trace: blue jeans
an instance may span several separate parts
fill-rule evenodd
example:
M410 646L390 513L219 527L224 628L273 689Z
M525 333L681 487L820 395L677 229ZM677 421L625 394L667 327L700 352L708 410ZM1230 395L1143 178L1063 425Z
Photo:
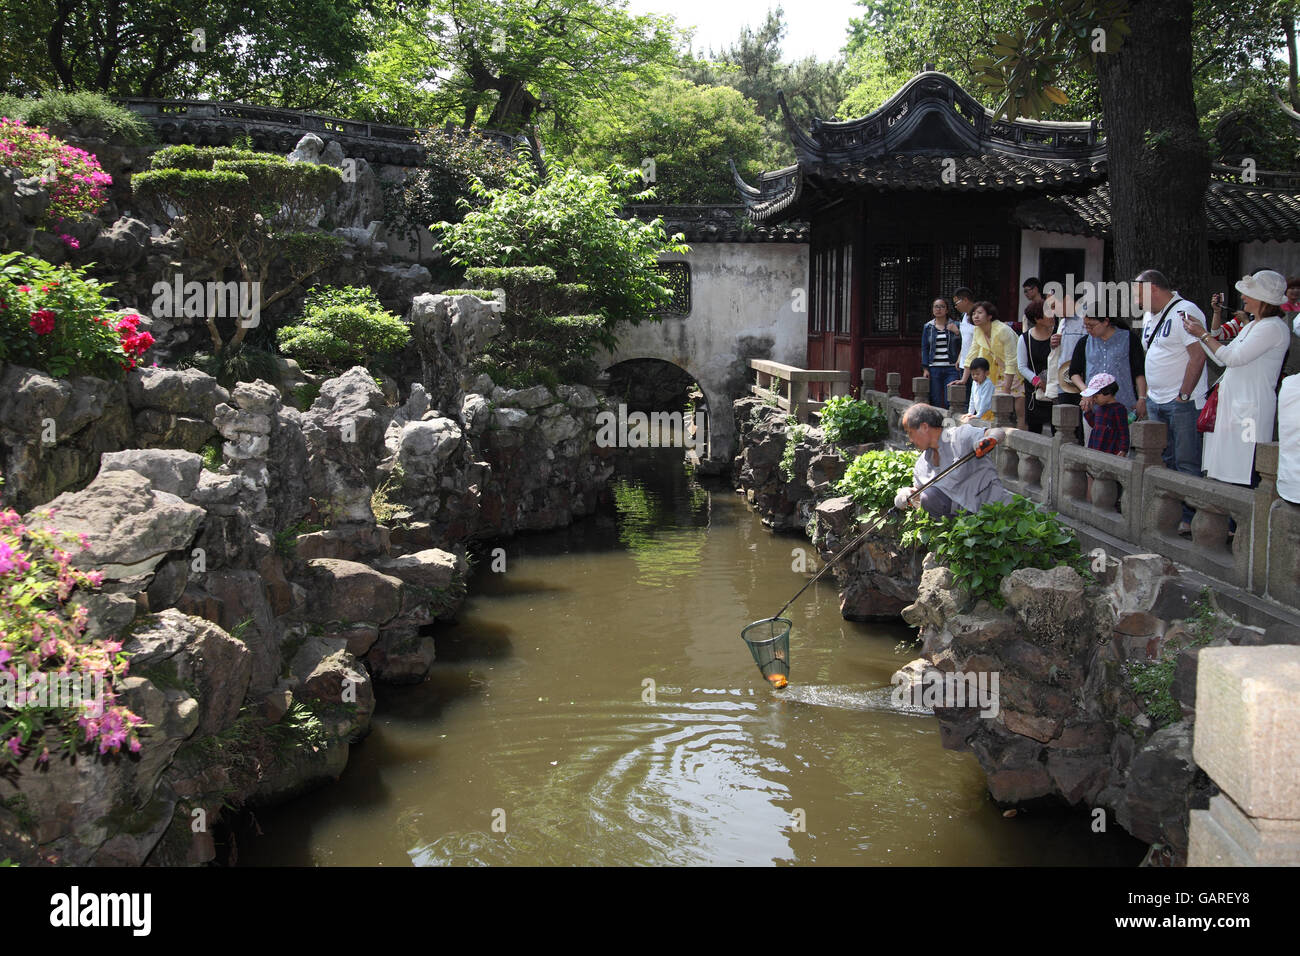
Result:
M948 409L947 385L958 380L961 374L961 370L954 366L929 366L930 398L929 403L933 406Z
M1194 401L1182 402L1155 403L1148 399L1147 406L1148 420L1163 422L1167 427L1167 441L1163 454L1163 460L1166 467L1190 475L1199 477L1201 473L1202 451L1202 435L1197 429L1198 410ZM1183 520L1190 522L1193 512L1185 503L1183 509Z

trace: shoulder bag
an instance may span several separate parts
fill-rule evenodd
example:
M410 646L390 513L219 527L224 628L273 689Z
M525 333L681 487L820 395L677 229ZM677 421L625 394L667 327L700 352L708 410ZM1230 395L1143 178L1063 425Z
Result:
M1216 426L1219 385L1217 381L1208 394L1205 404L1199 414L1197 422L1197 430L1201 433L1212 433Z

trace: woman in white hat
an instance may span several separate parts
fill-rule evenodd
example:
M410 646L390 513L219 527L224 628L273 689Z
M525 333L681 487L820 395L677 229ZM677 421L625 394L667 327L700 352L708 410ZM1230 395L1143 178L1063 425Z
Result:
M1252 318L1230 344L1221 344L1195 318L1183 317L1186 331L1197 338L1210 359L1226 369L1220 380L1215 429L1205 435L1202 461L1207 477L1240 485L1252 486L1255 442L1271 440L1276 413L1276 385L1290 339L1290 329L1280 315L1280 306L1286 302L1286 279L1276 271L1262 270L1237 282L1234 286L1242 295L1246 311Z

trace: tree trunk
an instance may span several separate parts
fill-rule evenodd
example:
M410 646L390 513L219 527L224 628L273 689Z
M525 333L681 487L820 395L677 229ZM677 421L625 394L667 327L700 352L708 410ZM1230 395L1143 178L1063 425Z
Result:
M1199 133L1191 79L1193 0L1134 0L1128 20L1132 31L1118 51L1098 54L1098 77L1107 136L1115 280L1132 280L1144 268L1162 270L1180 293L1206 309L1209 278L1205 197L1210 171L1209 149Z
M521 130L528 124L539 101L527 89L524 81L508 77L502 77L492 84L499 94L497 101L487 123L488 127L513 132Z
M1288 90L1291 109L1300 110L1300 66L1297 55L1297 41L1294 11L1288 8L1284 12L1282 24L1286 38L1288 57Z

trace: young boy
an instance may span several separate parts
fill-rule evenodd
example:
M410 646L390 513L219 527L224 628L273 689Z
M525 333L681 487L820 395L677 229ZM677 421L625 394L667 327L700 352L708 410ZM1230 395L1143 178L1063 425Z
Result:
M1114 376L1106 373L1099 373L1090 380L1087 387L1081 393L1081 398L1092 398L1091 406L1083 415L1091 427L1088 447L1100 451L1123 456L1128 454L1130 441L1128 409L1115 399L1120 387Z
M970 388L969 413L963 416L962 421L966 423L978 419L993 422L992 400L995 388L994 383L989 376L990 366L987 358L977 357L971 363L969 368L972 381Z

